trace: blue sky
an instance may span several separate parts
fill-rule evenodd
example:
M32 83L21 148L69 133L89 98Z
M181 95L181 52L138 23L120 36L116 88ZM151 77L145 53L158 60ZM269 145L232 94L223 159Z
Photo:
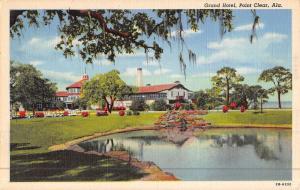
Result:
M143 80L145 85L146 83L154 84L169 83L178 80L188 88L192 90L206 89L211 87L211 77L215 75L216 71L225 66L229 66L234 68L245 77L245 83L250 84L259 84L267 88L272 84L258 83L257 79L262 70L280 65L290 69L292 68L291 53L291 10L257 10L257 14L261 17L261 22L257 31L257 35L258 39L251 45L249 39L253 19L250 10L234 10L234 20L233 24L235 29L231 32L225 34L222 40L219 33L219 24L210 20L201 25L199 32L192 32L186 29L184 34L187 45L191 49L197 54L197 65L189 64L187 52L185 50L184 55L187 65L187 77L185 79L180 69L178 58L179 52L177 42L173 42L171 50L167 44L160 43L165 50L159 63L155 61L147 63L145 54L138 50L135 55L120 55L113 64L103 58L99 58L93 65L85 65L78 56L66 59L61 52L54 49L59 36L56 21L49 26L43 26L39 28L32 27L30 28L25 27L20 38L11 39L11 59L26 64L31 64L37 67L48 78L57 83L58 89L63 90L71 83L80 79L84 71L85 66L90 78L98 73L106 72L112 69L120 70L122 79L129 84L134 85L136 80L136 67L142 67L144 76ZM283 96L283 101L291 101L291 92ZM271 97L271 101L276 99L276 97Z

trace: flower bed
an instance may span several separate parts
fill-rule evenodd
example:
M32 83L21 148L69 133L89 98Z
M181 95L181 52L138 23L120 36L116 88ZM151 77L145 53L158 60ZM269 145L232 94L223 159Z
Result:
M25 118L26 116L26 111L19 111L18 116L19 114L19 118Z
M81 115L84 117L88 117L89 116L89 112L85 111L81 112Z
M108 116L108 115L107 111L97 111L96 114L96 116Z
M69 116L69 112L68 111L64 111L63 116Z
M45 116L43 112L36 112L35 115L35 117L41 118Z

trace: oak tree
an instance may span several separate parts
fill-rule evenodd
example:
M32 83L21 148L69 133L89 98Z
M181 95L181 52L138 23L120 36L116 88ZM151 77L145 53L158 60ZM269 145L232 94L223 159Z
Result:
M25 109L32 110L34 115L38 104L43 104L41 105L45 107L52 102L53 98L55 97L55 93L57 89L56 84L49 81L49 79L43 77L41 72L37 70L34 66L26 64L18 64L12 62L11 66L10 85L10 99L12 104L19 102L22 104Z
M237 71L233 68L228 67L224 67L216 72L218 74L212 77L213 86L216 88L218 88L225 92L225 104L228 105L229 105L230 95L230 91L233 87L233 85L237 84L244 80L244 77L243 77L237 73Z
M82 93L82 98L84 98L88 100L91 104L94 104L101 103L101 101L104 101L109 113L111 113L116 99L120 100L121 99L126 95L130 94L132 91L130 87L121 79L119 75L119 71L115 70L102 74L98 74L94 76L91 80L84 83Z
M31 26L50 25L55 19L59 19L58 26L60 40L56 45L56 49L61 50L65 57L74 56L77 51L84 62L91 63L99 57L103 57L113 62L118 55L123 54L131 54L141 50L146 53L146 58L159 60L164 51L161 46L162 42L166 42L171 48L174 41L180 42L180 50L178 56L179 63L185 75L186 63L183 52L187 53L189 62L196 63L196 54L193 50L189 48L184 39L184 25L188 25L186 29L190 29L195 32L199 29L201 24L209 20L215 21L220 23L220 36L233 30L233 11L229 9L193 9L183 10L179 9L173 10L165 10L161 9L157 10L110 10L108 9L104 10L11 10L10 15L10 32L12 39L16 36L21 36L22 30L27 22ZM255 10L251 11L254 19L250 41L252 42L255 35L255 31L260 19ZM154 56L149 56L150 51Z
M277 93L278 103L278 107L279 109L282 108L281 101L281 95L285 94L290 90L292 90L292 74L289 69L287 69L281 66L277 66L270 69L265 70L261 73L259 77L259 81L269 82L273 83L273 87L269 88L269 92L273 94L274 93L276 92Z

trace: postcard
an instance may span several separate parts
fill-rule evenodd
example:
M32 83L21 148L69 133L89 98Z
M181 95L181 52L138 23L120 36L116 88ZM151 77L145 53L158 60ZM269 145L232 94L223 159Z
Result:
M122 189L190 189L211 188L250 189L254 188L275 189L300 189L299 132L299 71L298 67L299 35L300 1L294 1L175 1L103 1L24 1L2 1L1 32L1 133L0 186L4 189L66 189L99 188Z

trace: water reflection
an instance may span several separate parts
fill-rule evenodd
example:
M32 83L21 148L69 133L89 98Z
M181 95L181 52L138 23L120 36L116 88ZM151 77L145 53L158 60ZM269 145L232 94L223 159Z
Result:
M192 133L190 132L178 134L167 131L143 131L112 135L84 142L79 144L86 151L96 151L102 153L110 151L123 150L129 151L133 156L142 161L152 161L165 170L174 173L177 177L187 180L273 180L277 179L283 180L291 178L291 131L287 130L264 130L260 129L238 130L222 130L217 129L198 133Z
M276 152L282 152L282 147L280 139L280 132L278 132L278 138L276 139L272 139L272 144L268 143L268 139L259 137L259 134L243 135L229 134L225 136L223 135L213 135L209 138L213 139L213 142L212 147L216 147L220 148L226 146L224 145L231 147L240 147L248 145L253 145L255 152L259 158L266 160L277 160Z

